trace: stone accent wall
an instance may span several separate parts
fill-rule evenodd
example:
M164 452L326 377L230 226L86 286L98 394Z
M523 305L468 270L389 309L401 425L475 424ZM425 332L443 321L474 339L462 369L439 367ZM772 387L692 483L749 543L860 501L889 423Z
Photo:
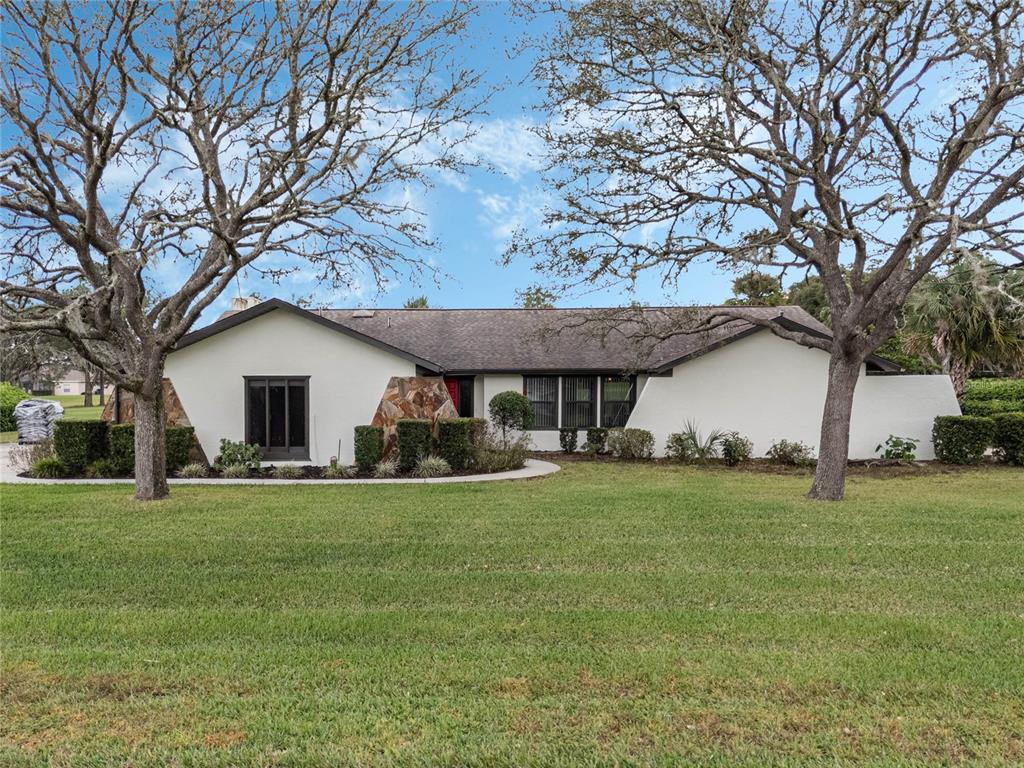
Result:
M427 419L433 421L433 433L436 440L438 429L437 420L444 418L457 418L458 414L442 378L438 377L391 377L370 424L384 427L385 456L394 455L397 450L397 420L402 419Z
M162 382L164 408L167 426L192 426L171 381L166 378ZM134 423L134 413L133 394L121 388L120 393L119 423ZM106 421L113 423L118 420L115 416L117 397L116 393L109 397L104 407L101 418Z

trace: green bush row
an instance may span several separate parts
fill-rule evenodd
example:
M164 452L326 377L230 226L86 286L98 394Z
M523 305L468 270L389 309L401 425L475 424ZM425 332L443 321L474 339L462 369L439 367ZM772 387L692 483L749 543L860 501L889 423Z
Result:
M932 434L936 458L943 462L957 464L973 464L981 462L988 448L993 448L998 458L1009 463L1024 464L1024 412L999 414L992 417L969 416L940 416L935 419Z
M60 420L54 424L54 452L69 474L79 474L99 460L108 460L113 472L117 474L128 474L134 470L134 424L109 424L104 421L74 421ZM175 472L187 463L193 440L193 427L169 426L165 428L165 454L167 472Z
M15 406L21 401L30 397L29 393L24 390L9 383L4 382L0 382L0 431L12 431L17 429L13 414Z
M988 399L980 399L966 398L962 401L961 408L964 415L973 416L989 416L999 413L1020 412L1024 411L1024 399L1019 400L998 398Z
M993 378L989 379L972 379L967 382L964 400L997 400L1024 401L1024 378Z
M483 419L458 417L438 420L438 439L435 448L431 421L420 419L399 419L396 425L399 469L403 472L413 472L422 460L434 454L443 459L453 471L461 471L473 466L475 448L480 441L486 423ZM383 459L384 447L384 430L381 426L362 425L356 427L354 433L354 448L355 462L360 471L366 473L372 472Z

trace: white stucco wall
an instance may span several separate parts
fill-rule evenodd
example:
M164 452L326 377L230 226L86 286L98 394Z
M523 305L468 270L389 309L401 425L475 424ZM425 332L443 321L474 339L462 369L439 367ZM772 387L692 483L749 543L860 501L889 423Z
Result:
M752 440L755 455L761 456L777 439L799 440L817 449L827 381L828 354L780 338L765 330L676 367L671 377L650 377L641 392L627 426L647 429L654 433L658 455L663 454L667 434L681 430L688 419L696 422L704 433L714 429L737 430ZM930 435L934 416L960 413L948 376L862 376L856 390L852 421L850 455L854 459L874 458L876 446L890 434L920 439L918 458L934 458Z
M276 310L170 354L165 369L210 461L218 454L220 439L243 440L245 435L245 376L308 376L310 463L325 466L341 445L340 462L353 462L353 427L370 422L390 377L415 375L415 364L398 356L285 311Z

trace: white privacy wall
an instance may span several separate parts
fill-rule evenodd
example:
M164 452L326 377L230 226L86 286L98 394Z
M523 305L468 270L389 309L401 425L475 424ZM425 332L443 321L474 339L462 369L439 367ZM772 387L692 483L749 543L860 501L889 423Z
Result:
M755 456L763 456L772 443L782 438L802 441L817 450L826 389L829 355L823 351L806 348L764 330L676 367L671 377L650 377L642 390L627 426L648 429L654 434L658 456L663 454L668 433L681 430L688 419L694 421L705 434L713 429L736 430L753 441ZM930 432L935 416L961 413L948 376L862 376L857 386L851 428L850 457L857 460L877 457L875 447L890 434L919 439L918 459L934 458Z
M353 463L353 426L369 423L391 376L415 376L415 364L393 354L284 310L276 310L172 353L167 359L166 376L170 378L208 458L212 461L219 452L220 439L243 440L245 435L245 376L308 376L310 463L325 466L341 445L340 462Z

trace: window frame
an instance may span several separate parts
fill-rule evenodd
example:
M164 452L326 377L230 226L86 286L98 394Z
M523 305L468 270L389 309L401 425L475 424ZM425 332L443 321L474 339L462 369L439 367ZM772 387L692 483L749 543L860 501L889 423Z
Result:
M561 429L568 429L585 430L598 426L601 420L600 383L601 376L597 374L570 374L561 375L560 412L559 424ZM568 400L566 382L566 378L589 379L593 382L590 390L591 395L589 400ZM566 425L565 416L568 410L568 406L585 403L590 404L591 423L582 425Z
M606 397L605 388L608 379L612 378L627 381L629 385L629 400L612 400L617 406L625 403L629 406L626 418L627 423L636 404L637 394L637 375L605 374L600 376L600 392L601 404L600 423L603 428L614 428L605 423L606 419L607 405L609 401ZM619 426L625 427L625 424Z
M529 379L550 379L554 380L554 400L549 401L545 400L541 401L536 401L530 400L532 407L535 402L548 403L552 403L555 408L555 424L552 426L536 426L536 411L534 408L534 424L529 431L557 431L561 422L561 376L558 374L522 374L522 394L529 399L528 388L527 383Z
M251 445L250 428L250 382L264 382L265 398L265 429L268 445L260 447L262 458L269 460L306 461L310 460L310 411L309 407L310 391L310 376L292 375L244 375L244 428L245 442ZM285 388L285 421L284 430L286 446L270 446L270 402L269 389L272 381L283 381ZM289 388L292 382L301 382L304 390L304 446L294 448L289 446L291 436Z

